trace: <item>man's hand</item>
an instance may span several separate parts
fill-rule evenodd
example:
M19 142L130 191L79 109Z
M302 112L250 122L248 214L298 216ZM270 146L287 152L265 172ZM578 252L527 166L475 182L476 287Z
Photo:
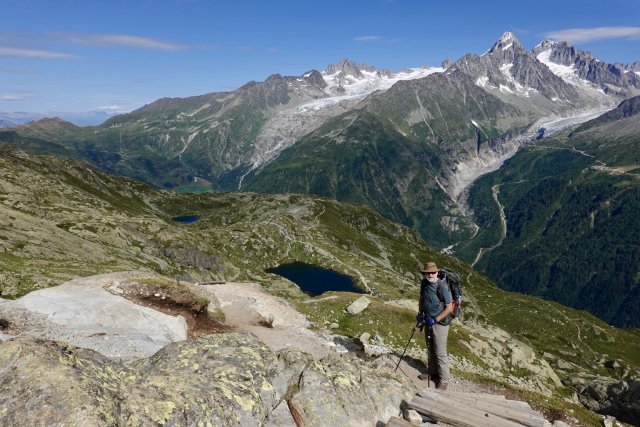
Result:
M416 316L416 320L418 324L420 324L425 323L426 319L424 314L420 312L418 312Z
M424 321L428 328L429 327L430 327L437 323L439 323L438 322L435 317L430 317L432 316L428 317L424 320Z

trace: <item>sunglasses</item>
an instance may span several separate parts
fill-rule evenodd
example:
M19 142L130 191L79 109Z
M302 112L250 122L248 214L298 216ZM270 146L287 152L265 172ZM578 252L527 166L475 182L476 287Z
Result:
M435 275L438 273L436 272L426 272L422 274L429 275Z

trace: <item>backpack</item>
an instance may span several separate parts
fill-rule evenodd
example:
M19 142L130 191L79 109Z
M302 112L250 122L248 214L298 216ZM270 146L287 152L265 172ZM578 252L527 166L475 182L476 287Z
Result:
M462 295L463 279L458 273L443 267L438 274L438 279L444 279L448 285L452 295L454 306L454 311L439 323L446 325L451 323L455 318L459 317L461 313ZM440 285L437 291L440 299L443 300L441 287Z

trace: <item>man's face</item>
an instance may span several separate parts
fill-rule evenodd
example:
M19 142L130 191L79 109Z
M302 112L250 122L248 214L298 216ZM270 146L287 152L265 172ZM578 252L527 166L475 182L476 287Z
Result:
M435 283L437 280L437 272L429 273L428 271L427 273L423 273L424 277L426 278L428 282L433 283Z

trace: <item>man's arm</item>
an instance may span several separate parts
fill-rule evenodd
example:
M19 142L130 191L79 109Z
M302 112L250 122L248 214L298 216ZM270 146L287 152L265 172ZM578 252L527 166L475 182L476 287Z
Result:
M435 317L436 322L439 322L446 318L447 316L453 312L454 308L454 303L452 302L450 303L445 305L444 309L436 316Z

